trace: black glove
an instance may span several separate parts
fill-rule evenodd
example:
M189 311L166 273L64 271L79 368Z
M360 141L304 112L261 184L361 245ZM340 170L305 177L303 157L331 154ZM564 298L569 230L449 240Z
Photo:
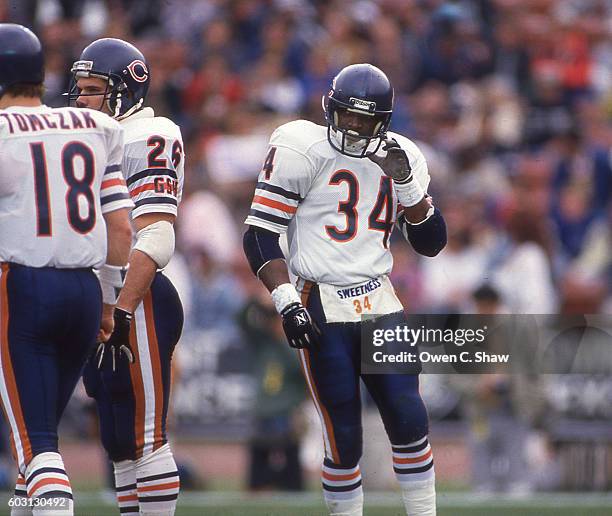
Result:
M313 349L318 348L320 332L316 326L306 308L300 302L293 302L283 309L281 313L283 328L290 346L297 349Z
M98 369L102 368L105 358L112 361L112 371L116 371L118 361L124 356L130 363L134 363L135 359L129 343L129 338L131 323L133 315L124 310L115 307L114 314L114 327L113 332L107 342L100 343L97 350L97 361Z
M392 178L397 184L406 184L412 180L412 170L406 152L400 146L396 140L388 138L384 140L383 151L387 152L385 157L374 155L369 156L369 159L376 163L383 171L386 175Z

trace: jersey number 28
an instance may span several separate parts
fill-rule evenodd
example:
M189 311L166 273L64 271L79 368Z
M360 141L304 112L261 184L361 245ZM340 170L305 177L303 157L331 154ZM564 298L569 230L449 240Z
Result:
M86 234L92 230L96 223L95 200L92 188L94 177L94 158L93 151L84 143L77 141L73 141L66 144L61 151L61 164L64 179L68 187L66 198L67 218L72 228L79 233ZM30 144L31 153L34 171L34 179L36 202L37 235L43 237L52 235L52 220L46 155L44 144L40 142ZM77 158L81 160L83 167L83 176L78 179L75 173L75 162ZM84 199L86 204L85 216L80 215L79 198Z

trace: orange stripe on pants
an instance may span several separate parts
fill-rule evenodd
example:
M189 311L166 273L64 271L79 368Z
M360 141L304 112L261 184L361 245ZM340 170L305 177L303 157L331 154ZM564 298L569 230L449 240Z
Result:
M163 388L163 381L162 377L158 342L155 329L152 298L150 289L143 299L148 345L151 363L154 386L155 406L153 451L160 448L163 444L162 435L162 417L164 401Z
M309 377L315 404L319 406L323 419L323 423L326 429L331 449L332 461L336 464L340 464L340 460L336 444L333 426L331 419L325 407L320 400L310 365L309 350L304 349L305 368Z
M0 283L0 289L1 321L0 325L2 366L2 372L8 393L9 401L9 407L2 406L7 417L7 411L11 411L15 420L23 452L25 464L19 465L25 468L32 459L32 450L30 441L24 419L10 355L8 331L9 323L9 314L7 282L9 269L8 263L3 263L1 267L2 273ZM17 462L19 462L16 451L16 443L14 438L13 429L11 429L11 445L14 456Z
M314 283L308 280L305 280L303 287L301 291L301 302L304 307L307 307L312 288L314 285Z
M130 364L130 374L134 392L135 404L135 426L134 430L135 434L136 454L136 458L141 458L144 446L145 407L145 401L144 386L140 368L140 359L135 324L132 324L130 331L130 343L135 359L133 364Z

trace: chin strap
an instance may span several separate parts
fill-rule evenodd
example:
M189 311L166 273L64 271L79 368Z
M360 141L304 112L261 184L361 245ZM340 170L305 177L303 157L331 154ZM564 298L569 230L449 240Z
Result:
M141 109L143 105L144 101L144 99L140 99L140 101L129 109L124 114L115 116L114 117L117 121L122 120L128 117Z

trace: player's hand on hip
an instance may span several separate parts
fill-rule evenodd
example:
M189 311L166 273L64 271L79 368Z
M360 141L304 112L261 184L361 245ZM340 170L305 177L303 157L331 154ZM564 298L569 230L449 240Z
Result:
M281 313L283 328L289 344L292 348L313 350L318 349L320 332L311 317L306 308L300 303L294 302L283 309Z
M111 362L112 371L116 371L119 360L126 360L130 363L134 363L135 358L129 342L130 329L133 315L129 312L115 307L113 318L114 322L114 328L108 340L99 344L97 352L97 359L98 369L102 368L107 361Z
M410 182L412 179L412 171L407 154L400 146L396 140L388 138L383 141L382 151L386 151L386 155L382 156L376 154L369 156L369 159L376 163L383 171L386 175L392 178L396 183L403 184Z

